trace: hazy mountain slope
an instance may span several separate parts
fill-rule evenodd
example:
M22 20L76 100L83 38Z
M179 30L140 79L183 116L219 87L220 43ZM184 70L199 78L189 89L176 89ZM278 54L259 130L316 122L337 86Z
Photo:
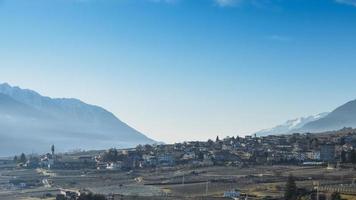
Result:
M46 116L46 115L39 111L25 104L19 102L7 95L3 94L0 93L0 116L6 118L10 119L12 116L21 117L26 117L35 119L36 118L42 118Z
M302 127L300 129L301 132L319 132L337 130L346 127L356 127L356 100L347 103L337 108L325 117L315 121L306 124Z
M322 118L326 116L329 113L321 113L321 114L305 117L297 118L292 120L288 120L288 121L282 124L269 129L265 129L257 132L255 134L258 136L277 135L284 134L288 134L293 132L299 129L308 123Z
M97 149L113 147L131 147L140 144L151 143L155 142L144 135L121 121L111 113L100 107L87 104L75 99L53 99L48 97L44 97L34 91L26 90L6 84L0 84L0 146L5 147L0 149L0 155L31 150L35 152L43 152L48 150L50 144L54 144L62 151L79 148L88 149Z

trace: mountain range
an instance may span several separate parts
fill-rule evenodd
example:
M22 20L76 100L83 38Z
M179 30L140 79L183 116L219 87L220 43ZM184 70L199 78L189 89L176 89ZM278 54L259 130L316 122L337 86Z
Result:
M52 144L55 144L56 148L61 151L65 151L79 149L103 149L113 147L118 147L122 148L131 147L141 144L151 144L156 142L120 120L110 112L98 106L90 105L83 102L77 99L61 98L52 98L43 96L34 91L17 87L13 87L6 83L0 85L0 155L11 155L17 153L24 152L28 153L32 152L39 153L47 152Z
M322 113L317 115L290 120L282 124L269 129L262 130L255 133L257 136L276 135L282 134L301 133L307 133L305 132L316 133L330 131L338 130L347 127L351 127L356 128L356 100L353 100L337 108L331 112Z
M0 156L4 156L16 154L23 152L29 153L31 152L40 153L47 152L53 143L59 151L66 151L80 149L106 149L112 147L117 147L122 148L133 147L139 144L152 144L156 142L123 122L110 112L98 106L87 104L77 99L69 98L52 98L43 96L34 91L11 86L5 83L0 85ZM323 113L316 115L294 119L272 128L263 130L256 132L257 136L312 132L313 133L337 130L347 127L356 127L356 99L343 105L330 112Z
M286 134L291 133L302 128L305 125L311 122L315 121L324 117L330 113L324 112L326 113L323 113L306 117L302 117L286 121L285 123L278 125L272 128L262 130L255 133L258 136L275 135Z

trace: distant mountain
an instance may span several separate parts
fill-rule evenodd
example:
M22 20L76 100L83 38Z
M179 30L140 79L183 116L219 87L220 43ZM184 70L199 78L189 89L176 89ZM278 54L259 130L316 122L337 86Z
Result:
M256 135L260 136L271 135L285 134L294 133L304 133L308 132L313 133L319 133L323 132L334 131L342 129L346 127L356 128L356 100L353 100L337 108L329 113L324 113L314 116L304 118L300 118L292 120L290 120L283 124L270 129L263 130L256 133Z
M40 153L48 151L51 144L55 144L59 150L64 151L76 149L100 149L112 147L132 147L138 144L154 143L154 141L121 121L108 111L100 107L87 104L76 99L56 98L45 97L31 90L22 89L18 87L13 87L5 83L0 85L0 155L8 155L23 152L35 152Z
M298 118L292 120L288 120L288 121L282 124L269 129L265 129L257 132L255 134L258 136L277 135L284 134L288 134L296 131L301 128L305 125L309 123L320 119L328 115L328 113L321 113L321 114Z
M299 129L300 132L320 132L337 130L341 129L345 127L351 127L355 128L356 126L356 100L353 100L337 108L329 114L326 116L317 120L308 123Z

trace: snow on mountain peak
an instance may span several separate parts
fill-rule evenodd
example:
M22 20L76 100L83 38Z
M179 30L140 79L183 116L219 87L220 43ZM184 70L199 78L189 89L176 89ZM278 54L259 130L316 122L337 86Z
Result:
M302 117L290 120L280 125L278 125L272 128L262 130L255 133L258 136L274 135L285 134L291 133L294 130L298 129L302 127L306 124L313 121L320 119L328 115L330 113L324 112L326 113L321 113L316 115L312 115L307 117Z

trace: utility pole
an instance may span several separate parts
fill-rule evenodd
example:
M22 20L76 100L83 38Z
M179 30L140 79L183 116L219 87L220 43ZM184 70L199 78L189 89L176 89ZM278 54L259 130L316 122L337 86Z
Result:
M185 183L185 174L183 172L182 183L183 187Z
M169 192L165 191L165 199L167 200L168 198L168 193Z
M208 196L209 182L208 180L206 183L205 194L205 196Z
M319 181L317 184L316 190L317 188L317 200L319 200Z

